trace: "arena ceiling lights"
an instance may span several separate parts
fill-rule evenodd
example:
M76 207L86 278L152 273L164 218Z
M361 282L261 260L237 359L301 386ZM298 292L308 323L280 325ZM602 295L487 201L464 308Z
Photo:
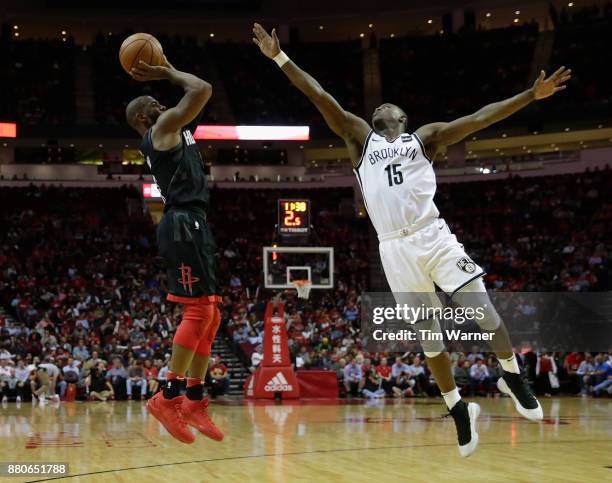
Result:
M309 126L258 126L240 125L236 126L230 125L199 125L196 130L194 136L195 140L243 140L266 141L309 141Z

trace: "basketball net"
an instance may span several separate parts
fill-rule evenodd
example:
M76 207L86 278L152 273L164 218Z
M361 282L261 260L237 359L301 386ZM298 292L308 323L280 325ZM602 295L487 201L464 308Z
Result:
M293 280L292 283L297 291L298 298L304 299L308 299L312 287L312 283L308 280Z

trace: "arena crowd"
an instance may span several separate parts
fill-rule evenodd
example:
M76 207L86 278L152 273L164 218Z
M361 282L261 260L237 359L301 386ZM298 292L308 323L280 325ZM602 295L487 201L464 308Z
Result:
M135 188L112 189L41 187L0 189L0 221L7 229L0 234L0 374L4 398L65 394L74 386L78 397L95 399L148 397L164 384L172 336L181 318L181 307L165 302L165 274L155 247L155 228ZM471 184L442 184L437 201L449 224L487 272L487 285L497 291L602 291L610 289L610 272L612 201L609 189L612 175L610 169L578 175L486 181ZM336 246L336 287L329 291L314 292L307 302L287 293L287 319L292 357L297 370L322 369L336 372L342 393L352 395L408 397L434 393L435 389L422 354L367 353L361 346L359 335L361 294L369 288L370 253L367 222L342 208L352 205L352 189L301 191L300 195L312 200L318 244ZM277 200L284 192L271 190L213 189L210 220L219 248L217 261L223 296L221 337L232 346L247 370L260 364L264 308L270 294L262 287L261 246L272 243ZM527 376L540 394L567 393L604 395L610 392L612 353L565 353L562 347L553 353L523 353ZM475 394L494 394L499 367L490 352L453 353L455 376L463 391ZM209 390L224 394L231 374L222 360L215 360L210 372Z

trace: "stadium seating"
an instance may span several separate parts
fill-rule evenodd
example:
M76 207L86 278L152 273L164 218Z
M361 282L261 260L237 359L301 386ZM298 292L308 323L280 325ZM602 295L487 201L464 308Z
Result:
M527 87L529 69L537 36L537 26L526 25L513 28L426 37L407 37L382 40L380 44L381 60L381 71L383 82L383 99L404 107L409 117L409 126L414 127L433 121L447 121L472 112L487 103L492 102L514 95Z
M609 48L612 42L612 33L610 29L610 23L612 19L612 7L609 2L600 15L598 10L587 9L582 15L579 11L571 20L567 18L557 26L551 61L551 65L566 65L572 67L574 74L569 86L571 90L571 95L555 99L547 113L550 117L561 116L575 120L589 118L605 118L610 109L612 97L607 80L611 74L612 56Z
M71 39L64 42L57 40L34 40L14 41L4 39L0 41L0 82L2 89L0 96L0 120L17 120L24 124L71 125L75 123L75 56L76 48Z
M485 103L509 96L527 87L534 80L529 78L538 32L536 23L495 30L463 30L459 33L387 38L371 44L379 50L383 100L401 105L409 113L411 127L434 120L448 120L471 111ZM30 124L75 124L75 79L84 62L91 62L95 121L103 125L123 124L124 106L132 98L141 94L151 94L166 103L173 103L180 93L164 83L139 84L125 75L116 59L122 39L132 32L99 34L91 46L75 46L71 40L20 40L6 38L0 42L1 79L7 87L0 96L0 117ZM223 84L230 105L221 110L214 96L206 112L204 120L217 123L306 124L313 126L317 135L330 136L319 114L301 94L249 43L229 43L161 33L156 33L173 63L178 67ZM589 7L570 16L565 12L557 16L553 50L548 66L567 65L574 69L570 95L552 99L544 113L532 107L525 115L511 118L513 124L522 124L528 115L532 123L580 117L604 118L611 100L606 82L609 66L611 6L600 7ZM360 41L303 43L295 38L284 48L291 57L312 74L350 111L369 117L364 111L363 53Z
M29 363L33 357L52 356L57 359L72 356L80 339L86 336L88 354L96 351L107 360L119 355L128 364L134 356L163 361L180 316L178 308L164 303L165 274L156 251L154 226L143 212L139 193L132 188L110 189L34 187L0 189L0 222L9 228L0 234L0 295L5 312L0 313L1 349ZM612 180L612 172L608 170L574 175L440 185L437 202L456 234L488 273L488 284L492 289L520 291L586 291L610 289L612 199L608 188ZM287 305L291 351L301 370L311 368L342 371L340 365L359 352L359 296L368 287L369 267L378 260L369 260L368 221L340 212L341 200L352 199L352 189L336 190L305 190L299 194L311 198L319 244L336 246L336 288L331 291L314 292L306 302L289 293ZM219 245L218 270L224 296L222 334L231 343L237 329L255 338L234 344L246 367L262 327L262 312L268 293L262 288L261 247L273 241L276 199L286 193L270 190L213 189L209 218ZM383 356L373 355L375 363Z

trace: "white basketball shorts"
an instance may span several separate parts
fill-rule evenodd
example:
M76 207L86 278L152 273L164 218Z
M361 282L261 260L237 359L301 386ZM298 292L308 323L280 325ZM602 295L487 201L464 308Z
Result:
M437 219L414 231L408 229L400 230L394 233L379 236L380 241L379 248L383 269L392 292L422 293L435 291L435 285L448 294L451 295L473 281L485 274L484 270L467 256L464 249L443 219Z

